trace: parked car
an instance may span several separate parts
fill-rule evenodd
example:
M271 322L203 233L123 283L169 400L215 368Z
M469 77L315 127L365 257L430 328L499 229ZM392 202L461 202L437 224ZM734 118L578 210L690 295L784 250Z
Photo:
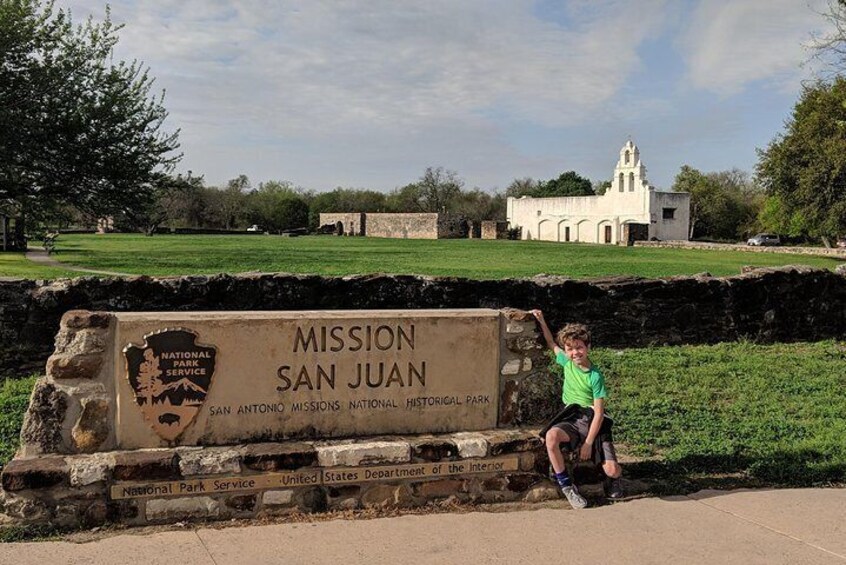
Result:
M250 225L252 226L248 227L246 231L251 232L257 232L262 231L259 225Z
M754 236L747 241L747 245L754 246L777 246L781 245L781 241L778 235L772 234L762 233Z

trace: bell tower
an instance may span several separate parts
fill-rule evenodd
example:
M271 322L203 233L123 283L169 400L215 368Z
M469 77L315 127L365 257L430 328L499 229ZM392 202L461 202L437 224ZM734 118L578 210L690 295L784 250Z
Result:
M629 139L620 151L620 156L618 162L615 167L611 186L605 194L614 194L636 192L646 190L653 190L646 178L646 168L641 161L638 147Z

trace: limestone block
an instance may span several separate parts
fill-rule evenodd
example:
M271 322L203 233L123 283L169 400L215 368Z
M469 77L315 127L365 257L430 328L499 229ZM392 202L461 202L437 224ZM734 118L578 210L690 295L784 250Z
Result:
M21 434L21 440L27 455L58 452L62 443L62 428L68 406L68 396L44 378L40 378L36 383L30 399L30 404L24 419Z
M227 507L237 512L252 512L255 510L257 502L257 495L253 494L247 495L234 495L227 498L225 504Z
M411 442L412 454L413 460L435 461L439 461L451 459L458 456L458 449L454 441L431 438L423 438Z
M74 355L54 354L48 359L46 372L48 376L54 379L94 379L98 377L103 361L103 354L82 354Z
M74 329L93 328L108 328L113 315L106 312L101 312L82 310L71 310L64 313L61 319L61 326Z
M503 430L489 433L487 437L490 448L490 455L494 456L518 452L530 451L541 446L542 442L540 438L536 434L535 430Z
M527 335L523 336L511 337L506 340L506 347L510 352L518 353L538 351L542 351L544 347L537 335Z
M353 466L379 464L402 463L409 462L411 457L410 445L406 442L390 442L376 441L374 442L367 442L316 446L317 456L319 465L324 467L335 466Z
M511 323L506 324L506 333L511 334L518 334L524 331L522 324Z
M95 354L100 354L106 352L106 346L105 331L100 329L94 329L72 330L63 328L56 336L55 345L55 353L66 355Z
M533 366L532 359L528 357L526 357L522 360L521 371L523 372L527 372L532 370Z
M512 473L507 476L507 489L514 492L523 492L527 490L532 486L543 480L543 477L535 473Z
M240 453L231 449L204 448L200 450L181 452L179 459L179 470L184 477L199 475L206 475L240 473L241 469L240 462Z
M835 273L841 275L846 276L846 264L839 264L835 269Z
M533 503L556 499L560 496L558 488L547 481L536 485L527 490L523 498L525 502Z
M68 526L76 526L78 523L78 508L76 504L60 504L56 506L53 521L58 525L67 527Z
M264 492L262 496L262 504L266 506L290 506L293 502L294 490L290 489L285 490L273 490Z
M501 370L501 374L505 376L510 376L515 375L519 373L521 369L521 359L513 359L504 363Z
M519 385L517 381L513 380L509 380L505 382L500 398L500 404L499 425L504 426L511 424L517 415L518 409L518 405Z
M317 459L317 454L313 445L307 443L288 442L284 443L266 443L249 445L244 449L242 457L243 463L246 468L257 471L265 471L270 472L284 470L294 470L299 468L313 465Z
M505 308L501 310L501 311L505 317L509 320L526 322L535 320L534 316L529 311L521 310L513 308Z
M196 519L218 517L220 513L220 505L217 501L209 497L193 497L189 498L167 499L152 499L147 501L145 516L148 521L159 521L198 518Z
M102 500L97 500L92 503L83 509L81 515L81 523L88 527L101 525L107 522L109 518L108 504Z
M69 484L69 468L62 457L39 457L30 459L13 459L3 468L1 480L3 489L9 492L31 489L40 489Z
M453 433L453 439L458 449L459 457L463 459L486 457L488 449L488 443L484 436L477 433L467 432Z
M429 499L443 498L465 491L465 481L458 479L441 479L443 480L429 481L414 485L413 490L416 495Z
M88 453L94 452L105 442L109 435L111 426L110 411L110 406L108 401L104 399L82 399L82 411L78 420L74 426L71 433L74 446L79 452Z
M318 487L312 487L314 488L298 489L295 492L295 498L299 510L306 512L321 512L327 510L327 499L325 489Z
M110 470L114 463L114 458L110 455L97 454L84 457L70 458L68 459L70 466L70 484L74 487L81 487L107 480L109 476Z
M38 499L20 496L6 496L4 502L4 512L8 516L29 522L44 522L50 519L50 513L46 503Z
M114 479L130 481L137 480L175 480L181 478L178 462L178 456L171 450L152 450L148 451L122 452L115 455L115 463L113 475Z
M401 485L375 485L366 490L361 497L361 502L364 507L377 507L384 508L409 506L412 503L413 499L408 485L403 484Z

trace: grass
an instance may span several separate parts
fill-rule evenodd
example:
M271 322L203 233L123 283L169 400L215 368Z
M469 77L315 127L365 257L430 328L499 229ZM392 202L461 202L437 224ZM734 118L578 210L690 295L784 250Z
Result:
M30 395L37 377L32 376L21 379L8 379L0 380L0 467L14 456L19 444L19 437L24 415L28 405Z
M61 238L55 258L68 264L101 270L158 276L190 274L236 273L250 271L305 273L339 275L381 273L468 277L476 279L498 279L512 277L530 277L540 273L586 278L626 275L657 277L694 274L707 271L716 276L738 274L742 265L771 266L802 264L832 269L839 263L835 258L747 252L620 247L588 244L569 244L533 241L477 240L408 240L367 238L248 236L192 236L114 234L110 235L66 235ZM0 275L8 275L0 266Z
M22 252L0 252L0 277L10 277L36 279L51 279L63 277L71 277L79 274L68 270L42 266L27 260Z
M604 371L610 388L609 411L615 415L615 439L639 455L658 455L658 461L644 464L639 472L678 487L687 482L691 491L702 486L694 480L696 476L733 475L735 485L815 486L846 482L846 397L840 392L846 389L846 342L827 341L815 343L756 345L742 342L716 345L597 351L594 360Z

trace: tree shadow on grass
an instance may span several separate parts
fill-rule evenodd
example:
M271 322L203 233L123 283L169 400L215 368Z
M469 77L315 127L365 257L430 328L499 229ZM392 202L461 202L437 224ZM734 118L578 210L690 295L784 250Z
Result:
M624 465L626 479L642 481L649 485L649 493L657 495L682 495L705 489L725 490L743 488L786 487L819 487L846 483L846 461L833 461L832 456L810 448L793 451L772 453L759 456L734 455L730 456L693 454L676 460L652 460L635 462Z

